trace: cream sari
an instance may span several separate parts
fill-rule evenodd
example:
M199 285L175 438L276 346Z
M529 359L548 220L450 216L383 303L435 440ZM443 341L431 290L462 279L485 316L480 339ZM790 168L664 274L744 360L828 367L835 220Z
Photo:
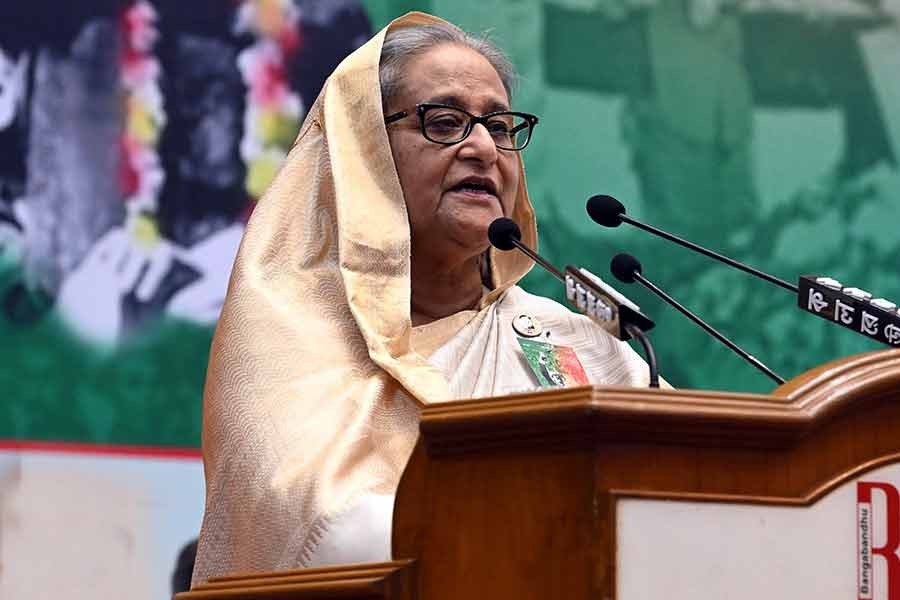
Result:
M391 499L417 437L419 409L423 404L519 391L534 386L511 328L511 318L525 312L542 320L554 343L572 346L594 382L646 385L646 366L631 349L552 301L530 295L513 286L532 266L521 253L491 251L492 290L487 291L477 308L416 329L410 322L410 235L405 205L383 122L377 67L386 30L440 21L414 12L397 20L341 63L310 110L286 162L251 217L234 266L226 300L213 342L204 396L203 445L207 498L194 575L195 584L214 575L383 558L389 545ZM520 224L525 244L536 247L537 233L523 173L512 218Z

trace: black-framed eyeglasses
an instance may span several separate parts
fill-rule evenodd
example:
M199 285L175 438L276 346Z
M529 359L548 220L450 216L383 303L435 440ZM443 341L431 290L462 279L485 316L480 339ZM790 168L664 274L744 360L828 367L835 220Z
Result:
M422 103L416 105L414 112L419 117L421 132L426 139L438 144L451 145L461 142L469 136L476 124L482 124L491 136L498 149L520 151L528 145L535 127L539 120L537 116L526 113L507 111L499 111L477 116L457 107L433 103ZM385 124L390 124L411 115L413 110L404 110L385 117Z

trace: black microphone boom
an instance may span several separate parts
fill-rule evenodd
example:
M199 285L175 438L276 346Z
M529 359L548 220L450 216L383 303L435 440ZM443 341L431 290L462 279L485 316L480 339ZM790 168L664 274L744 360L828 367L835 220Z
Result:
M638 221L627 216L625 207L614 197L607 195L595 195L588 200L586 208L589 215L596 223L608 227L615 227L624 222L685 247L786 289L795 293L799 292L798 287L785 281L694 243L657 228Z
M756 368L779 384L783 384L785 380L770 369L760 361L719 332L650 281L643 276L640 262L631 255L622 253L617 255L612 259L610 267L613 274L616 278L625 283L632 283L636 281L658 296L694 322L707 332Z

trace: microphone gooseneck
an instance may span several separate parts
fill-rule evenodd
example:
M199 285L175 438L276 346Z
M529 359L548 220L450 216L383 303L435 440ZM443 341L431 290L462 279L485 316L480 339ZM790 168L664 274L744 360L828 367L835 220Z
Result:
M594 195L587 201L587 211L592 220L601 225L608 227L615 227L624 222L704 255L795 293L799 292L799 287L783 280L670 233L628 217L624 207L620 202L611 196L605 195Z
M716 339L780 385L784 383L784 379L775 373L760 361L737 345L699 317L681 304L642 275L641 263L634 257L625 253L614 256L611 263L611 271L616 278L625 283L631 283L636 281L668 303L695 323Z

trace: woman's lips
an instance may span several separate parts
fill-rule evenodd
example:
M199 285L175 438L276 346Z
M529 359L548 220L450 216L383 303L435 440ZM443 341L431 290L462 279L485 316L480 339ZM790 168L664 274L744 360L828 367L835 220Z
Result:
M486 190L471 188L467 188L457 188L449 190L449 193L453 194L457 194L466 198L482 200L494 200L499 202L498 197Z

